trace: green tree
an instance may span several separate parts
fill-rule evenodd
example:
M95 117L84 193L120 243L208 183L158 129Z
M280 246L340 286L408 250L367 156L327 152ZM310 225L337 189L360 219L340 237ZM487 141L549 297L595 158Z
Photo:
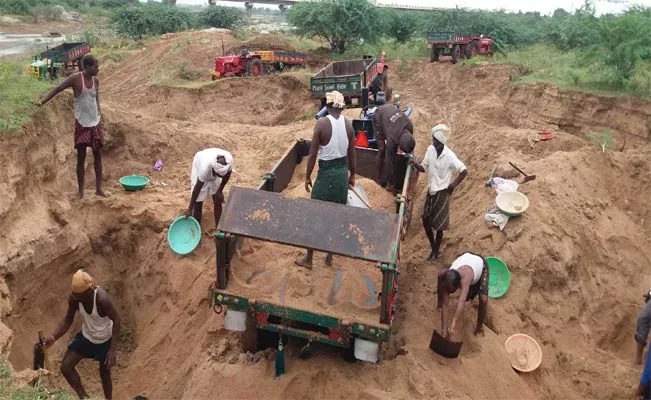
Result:
M639 61L651 59L651 8L641 8L633 7L621 16L613 16L602 18L600 29L601 37L601 53L606 64L614 67L621 84L631 78Z
M382 20L382 22L385 28L384 30L386 35L397 40L398 42L403 43L407 42L414 34L416 30L416 19L412 13L406 12L397 12L393 10L386 10L388 11Z
M240 27L245 21L244 12L239 9L232 7L212 6L200 12L199 17L201 24L212 27L221 28L232 29Z
M344 52L349 43L364 41L374 43L381 35L379 19L380 15L376 7L372 5L366 0L330 0L332 1L300 3L296 4L289 9L287 17L289 22L296 27L297 34L304 36L316 36L324 38L330 45L331 51Z

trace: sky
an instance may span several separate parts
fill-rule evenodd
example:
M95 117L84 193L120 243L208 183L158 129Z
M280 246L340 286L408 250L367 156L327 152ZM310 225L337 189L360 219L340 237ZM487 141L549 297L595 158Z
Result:
M453 8L457 6L464 8L487 9L502 9L515 12L522 11L522 12L537 11L543 14L551 14L556 8L562 8L568 11L574 10L583 4L583 0L540 0L536 1L518 0L377 0L377 3L389 4L394 3L418 6L422 6L442 8ZM651 7L651 0L635 0L631 1L621 0L613 0L609 1L596 1L597 14L621 12L629 5L637 4ZM208 0L177 0L177 4L207 4ZM217 1L219 5L234 6L243 7L244 2ZM255 0L253 0L255 7L264 7L275 8L278 6L255 4Z

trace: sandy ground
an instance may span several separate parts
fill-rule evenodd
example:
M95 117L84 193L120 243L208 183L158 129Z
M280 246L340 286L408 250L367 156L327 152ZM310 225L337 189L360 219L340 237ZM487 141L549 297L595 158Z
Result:
M261 398L282 399L586 399L630 398L642 369L633 365L635 317L642 304L641 294L651 286L648 200L651 194L650 150L638 133L648 129L641 123L631 128L632 121L648 119L649 102L609 99L536 87L509 87L509 67L481 65L467 68L446 63L413 62L392 74L392 85L405 105L412 105L418 156L424 155L433 125L443 121L452 127L451 147L469 168L469 176L453 195L451 229L445 234L442 261L434 265L424 263L429 247L418 222L426 189L424 178L418 181L415 217L403 247L398 313L391 342L386 347L380 364L347 363L331 349L321 349L309 360L298 358L298 347L288 346L287 375L273 381L273 353L244 354L238 336L223 330L223 315L213 314L206 295L215 275L214 246L207 233L196 252L183 258L172 253L166 242L167 226L188 206L190 163L195 152L210 145L227 148L234 154L236 170L231 185L255 187L296 138L310 137L314 123L306 74L221 81L201 89L174 89L161 93L151 80L151 60L166 61L187 56L195 69L208 68L219 38L180 34L157 42L119 64L103 64L100 74L106 135L104 184L111 198L95 198L92 162L87 163L86 199L77 202L72 127L72 94L61 95L37 113L23 135L1 138L0 171L0 262L4 284L0 285L2 322L13 330L9 359L17 371L30 366L37 330L52 331L64 314L70 278L75 269L83 265L114 298L124 319L115 378L115 399L128 399L139 393L154 399ZM503 258L512 272L511 288L503 298L490 301L485 337L472 336L477 304L467 305L459 336L464 342L460 359L446 361L428 349L432 329L440 329L440 318L435 309L436 273L458 253L467 250ZM511 220L503 232L486 226L483 213L494 203L494 192L482 185L495 165L507 173L510 160L538 177L520 188L532 203L525 215ZM511 367L503 343L514 332L533 336L543 348L542 367L530 374L517 374ZM134 173L148 175L153 182L143 192L127 193L119 187L118 177ZM584 134L611 126L617 147L603 153ZM92 394L102 393L95 364L83 361L78 369ZM67 343L78 328L78 324L50 350L51 369L56 372ZM556 138L531 147L527 138L543 129L551 129ZM213 229L210 206L204 213L204 231ZM69 390L62 377L55 372L54 384ZM151 171L157 158L166 164L161 172ZM567 102L568 96L590 98L590 102ZM243 45L226 34L227 47ZM604 115L599 109L630 111ZM189 43L173 53L174 45ZM574 114L582 119L568 125Z

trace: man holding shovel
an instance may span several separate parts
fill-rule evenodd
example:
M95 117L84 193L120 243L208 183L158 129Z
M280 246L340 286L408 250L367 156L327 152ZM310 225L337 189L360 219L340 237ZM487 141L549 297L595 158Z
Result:
M45 339L44 347L49 347L67 332L74 320L75 315L78 310L82 318L82 330L73 338L63 359L61 366L61 372L81 400L89 397L83 386L79 375L76 370L76 366L82 358L90 358L99 362L99 372L105 399L112 400L112 387L111 368L116 364L116 340L112 339L119 337L120 319L111 299L104 289L98 287L93 278L87 273L80 269L72 277L72 293L68 299L68 309L64 318L50 337Z

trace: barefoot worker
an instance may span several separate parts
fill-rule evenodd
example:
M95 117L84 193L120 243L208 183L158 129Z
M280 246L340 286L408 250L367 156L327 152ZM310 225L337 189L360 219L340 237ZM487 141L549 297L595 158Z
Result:
M396 106L392 104L385 104L378 108L372 120L374 136L377 141L376 172L376 180L383 187L387 186L387 190L396 193L396 178L397 172L395 169L398 147L405 153L412 153L415 147L415 140L413 134L413 126L408 116L398 110ZM386 170L384 167L386 162Z
M77 165L76 169L78 184L78 195L80 199L84 196L85 161L87 147L91 147L93 154L96 179L96 194L103 197L108 197L101 189L102 177L102 162L103 128L98 90L99 82L97 76L99 69L98 61L93 56L87 55L82 59L83 72L75 73L71 75L53 89L36 104L40 106L44 105L60 92L70 87L73 89L74 99L74 145L77 150Z
M326 93L326 104L328 111L327 117L318 120L314 129L307 166L305 189L309 194L311 190L311 198L319 200L343 204L347 204L348 184L355 186L355 164L354 141L352 122L340 114L345 105L344 96L340 93L335 91ZM311 269L312 265L313 251L309 248L305 257L295 261L298 265ZM312 173L318 156L319 168L316 180L313 187L311 179ZM333 256L329 253L326 257L326 264L331 265Z
M472 253L466 252L455 259L449 267L438 273L438 298L437 307L441 313L442 325L442 333L448 339L454 336L456 332L456 323L464 309L465 302L473 300L479 294L479 305L477 323L474 334L483 333L483 324L487 315L489 270L483 257ZM447 326L449 296L460 287L461 291L452 321Z
M186 213L186 217L191 215L201 224L203 202L208 196L212 196L214 203L214 210L215 226L216 228L222 213L222 205L224 201L223 189L230 179L233 167L233 158L230 152L219 148L207 148L196 153L193 159L191 174L191 197L189 207Z
M82 385L76 366L82 358L90 358L99 362L99 370L105 399L112 400L112 389L111 368L116 364L116 340L111 339L119 337L120 319L111 299L105 290L97 286L92 277L87 273L80 269L72 277L72 293L69 297L67 313L52 335L44 341L47 348L65 334L73 323L76 312L79 311L82 318L82 330L73 338L63 359L60 370L80 399L89 397Z
M422 165L418 164L413 158L409 160L421 172L427 171L428 179L428 189L422 218L425 231L431 247L431 252L428 258L429 263L438 260L444 230L449 228L449 215L450 199L454 189L467 177L467 168L457 157L453 151L446 146L450 131L446 125L440 124L432 128L432 143L427 150ZM454 182L450 183L454 169L460 173ZM436 230L436 239L432 232Z

